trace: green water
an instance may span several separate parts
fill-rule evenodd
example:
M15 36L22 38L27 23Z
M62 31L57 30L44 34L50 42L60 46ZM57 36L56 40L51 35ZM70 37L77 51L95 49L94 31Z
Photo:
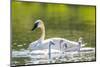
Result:
M39 19L43 20L45 25L46 31L46 39L49 38L58 37L63 38L74 41L77 41L79 37L83 37L84 41L88 44L85 46L91 47L95 47L96 43L95 39L96 35L95 30L95 6L89 6L75 5L59 4L42 3L22 2L18 2L12 1L12 17L11 21L12 29L12 49L15 50L25 49L30 45L28 44L36 40L40 37L41 33L42 32L38 29L37 29L33 32L30 30L33 28L34 24L35 21ZM19 47L18 45L23 45Z

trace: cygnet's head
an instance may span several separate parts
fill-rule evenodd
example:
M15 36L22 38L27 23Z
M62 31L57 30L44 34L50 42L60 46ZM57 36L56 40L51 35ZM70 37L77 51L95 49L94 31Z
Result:
M81 36L79 39L79 42L82 42L83 40L83 38Z
M34 24L34 28L33 26L32 31L36 29L36 28L40 28L43 27L43 21L41 20L36 20Z

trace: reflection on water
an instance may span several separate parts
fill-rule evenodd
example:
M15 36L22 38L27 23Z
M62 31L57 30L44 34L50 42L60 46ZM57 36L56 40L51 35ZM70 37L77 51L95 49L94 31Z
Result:
M31 52L27 50L23 50L25 49L18 51L12 51L12 65L24 65L35 64L39 64L54 63L59 63L68 62L72 62L87 61L94 61L95 59L95 49L93 48L83 48L79 51L81 52L64 52L62 53L56 50L53 50L52 48L51 59L48 59L48 50L47 49L42 51L37 50L39 51L33 51ZM50 61L52 62L49 62Z

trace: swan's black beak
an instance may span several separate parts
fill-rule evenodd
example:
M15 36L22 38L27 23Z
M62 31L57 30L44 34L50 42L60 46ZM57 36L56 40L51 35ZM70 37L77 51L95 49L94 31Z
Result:
M35 23L33 28L32 29L33 32L38 26L38 23Z

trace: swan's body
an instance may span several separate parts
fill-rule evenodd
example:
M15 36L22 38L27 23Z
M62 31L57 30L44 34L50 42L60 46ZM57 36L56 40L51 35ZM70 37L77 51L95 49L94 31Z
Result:
M61 50L66 51L70 51L68 50L72 48L74 51L77 50L78 46L79 48L79 43L77 42L67 40L63 38L49 38L51 39L47 39L42 41L43 40L38 40L34 42L33 42L29 45L29 49L32 50L38 50L49 49L50 43L51 45L52 50L53 49L59 50L63 51ZM75 50L75 48L76 48L76 49Z

